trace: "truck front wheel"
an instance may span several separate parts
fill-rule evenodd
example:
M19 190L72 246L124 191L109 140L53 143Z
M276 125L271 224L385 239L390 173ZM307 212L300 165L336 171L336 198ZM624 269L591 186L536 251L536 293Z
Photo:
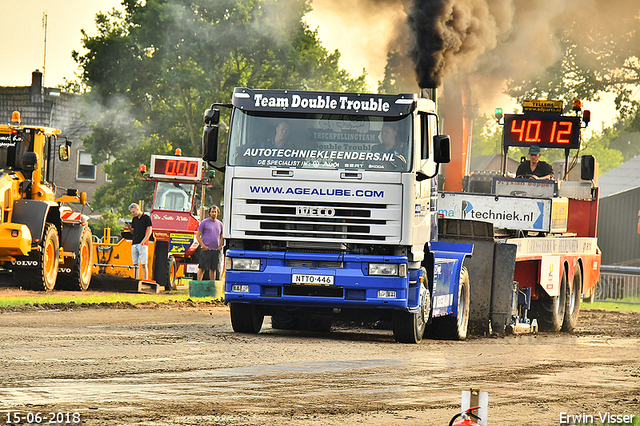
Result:
M420 293L420 303L418 308L418 312L414 313L403 311L394 311L392 318L392 328L395 340L401 343L418 343L422 340L427 322L431 313L431 296L429 290L423 282Z
M230 311L232 327L235 332L257 334L261 330L264 317L264 312L262 307L249 304L239 303L230 303Z

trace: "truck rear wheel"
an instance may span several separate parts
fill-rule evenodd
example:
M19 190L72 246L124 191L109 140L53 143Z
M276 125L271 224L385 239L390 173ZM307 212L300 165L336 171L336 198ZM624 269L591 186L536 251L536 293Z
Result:
M423 282L420 293L420 302L418 308L418 312L414 313L403 311L394 311L392 317L392 328L395 340L400 343L410 343L415 344L420 342L424 335L426 325L431 313L431 296L429 290Z
M90 285L92 274L93 251L92 242L92 236L90 228L88 226L83 229L80 240L80 244L73 260L73 268L70 275L66 275L60 274L58 278L58 287L62 289L86 291Z
M56 227L50 223L46 223L44 228L43 237L40 246L40 250L35 252L34 260L36 260L38 264L36 268L24 270L24 279L32 289L50 291L54 289L58 274L59 260L59 242L58 233Z
M230 303L230 311L232 327L235 332L256 334L260 332L264 317L263 307L254 305L241 303Z
M536 301L534 308L535 317L537 318L539 327L541 331L546 331L557 332L561 330L565 314L566 303L568 282L567 275L565 268L563 267L561 282L560 291L558 296L541 298Z
M298 318L282 315L273 315L271 319L272 329L288 330L297 330L301 327L299 327Z
M582 274L579 264L575 271L573 281L573 290L570 295L567 285L567 294L566 301L563 324L561 330L567 332L571 332L576 327L580 309L582 285Z
M470 307L470 281L468 271L466 267L462 267L460 275L458 295L458 310L457 315L450 315L434 318L431 327L431 331L434 336L440 339L449 340L465 340L467 336Z

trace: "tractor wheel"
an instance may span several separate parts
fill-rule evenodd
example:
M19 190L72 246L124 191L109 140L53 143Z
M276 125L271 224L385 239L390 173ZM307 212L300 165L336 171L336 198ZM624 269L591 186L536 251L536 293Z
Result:
M44 228L43 237L40 246L40 250L35 252L33 258L38 264L36 268L32 269L25 269L23 273L24 281L32 288L36 290L50 291L54 289L58 274L59 260L59 241L57 229L52 223L46 223Z
M264 317L263 307L254 305L241 303L230 303L230 311L232 327L235 332L256 334L260 332Z
M431 294L427 287L423 282L420 293L420 300L418 312L414 313L403 311L394 311L392 315L392 328L395 340L400 343L410 343L415 344L420 342L424 336L425 328L431 314Z
M70 290L75 290L86 291L90 285L92 274L93 252L91 231L89 227L85 227L82 232L79 245L78 250L75 254L75 258L73 261L73 269L70 275L59 274L58 278L58 288Z
M567 285L567 294L566 301L563 324L561 330L567 332L571 332L576 326L580 309L582 285L582 274L579 264L575 271L573 281L573 290L570 295Z
M539 327L541 331L546 331L557 332L561 330L563 324L565 313L567 293L568 282L566 270L563 268L559 295L557 296L538 299L534 305L534 314L538 321Z
M462 267L460 275L458 298L458 311L457 315L449 315L432 319L431 330L434 336L440 339L449 340L465 340L467 336L470 307L470 281L468 271L466 267Z
M167 274L165 289L167 291L175 290L177 287L176 281L177 273L177 263L174 256L171 253L168 257Z

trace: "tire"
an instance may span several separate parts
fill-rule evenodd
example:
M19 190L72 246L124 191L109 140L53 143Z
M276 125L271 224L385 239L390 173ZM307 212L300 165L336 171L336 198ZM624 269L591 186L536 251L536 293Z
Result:
M407 343L416 344L420 342L423 338L426 326L431 314L431 294L427 287L423 282L420 293L420 301L417 313L413 313L404 311L394 311L392 315L392 328L395 340L400 343ZM426 273L422 276L426 277Z
M86 291L90 284L92 275L93 257L92 234L89 227L85 227L82 232L78 249L73 260L73 265L71 274L67 275L59 274L57 284L59 289Z
M447 340L465 340L468 332L468 327L470 307L470 281L468 271L466 267L462 267L460 277L458 296L458 311L457 315L450 315L442 317L434 318L431 328L434 336L440 339Z
M232 327L235 332L244 333L258 334L261 329L264 317L264 312L261 306L239 303L230 303L230 311Z
M563 267L559 296L541 298L536 301L534 311L541 331L546 331L557 332L561 330L564 319L566 304L568 282L566 269Z
M571 332L577 324L580 309L582 285L582 274L580 266L578 265L575 271L573 281L573 290L570 295L568 285L567 288L567 293L564 316L563 322L561 330L565 332Z
M168 291L175 290L177 287L176 283L177 271L177 263L174 256L171 253L168 257L168 264L166 270L167 276L165 282L166 282L165 286L165 290Z
M273 315L271 319L272 329L291 330L296 330L300 329L299 323L297 318L288 316Z
M330 332L332 327L333 323L331 319L316 319L298 318L299 329L304 331L319 332Z
M54 289L58 274L59 262L59 239L57 229L52 223L46 223L44 228L43 237L40 244L41 251L34 251L33 259L38 262L37 268L29 269L25 269L22 273L24 277L24 281L34 290L50 291Z

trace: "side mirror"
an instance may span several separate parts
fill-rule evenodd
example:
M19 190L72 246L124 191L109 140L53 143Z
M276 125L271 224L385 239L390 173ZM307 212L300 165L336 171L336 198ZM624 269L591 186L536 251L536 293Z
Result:
M434 138L434 161L437 163L448 163L451 161L450 146L450 137L447 135L435 135Z
M71 142L67 141L62 145L60 145L58 153L59 160L62 161L69 161L70 155L70 150Z
M594 156L590 155L585 155L581 157L581 180L593 180L595 171L595 160Z
M220 120L220 110L217 108L213 108L211 109L207 109L204 114L204 123L207 125L211 125L216 126L219 124Z
M34 152L26 152L22 157L22 169L25 171L33 171L36 169L38 160L38 154Z
M218 136L219 130L218 126L205 125L203 132L202 143L202 157L204 161L211 162L216 162L217 160Z

